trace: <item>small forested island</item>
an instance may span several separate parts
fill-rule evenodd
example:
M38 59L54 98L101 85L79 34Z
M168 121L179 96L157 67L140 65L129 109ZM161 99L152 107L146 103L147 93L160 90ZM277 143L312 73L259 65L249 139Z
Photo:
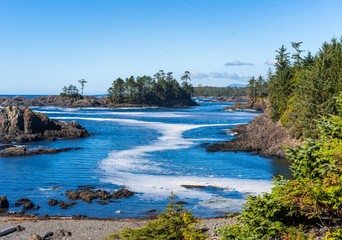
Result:
M0 97L0 106L55 106L76 108L77 107L107 107L111 108L124 107L186 107L199 105L191 99L194 92L193 85L189 83L191 79L190 72L186 71L181 77L182 83L181 85L173 76L172 72L165 73L162 69L153 76L130 77L125 79L119 78L113 81L112 85L108 90L108 95L100 98L93 96L84 96L83 91L86 81L83 79L79 80L81 87L81 94L77 87L71 84L63 87L62 92L57 96L42 96L34 98L27 98L19 96L11 98L5 97Z
M133 77L133 76L125 79L117 78L112 84L108 91L109 100L115 104L121 104L125 103L130 104L144 104L152 106L154 105L159 106L166 107L189 106L194 106L198 105L191 98L194 91L193 86L188 82L191 80L190 76L190 72L186 71L181 78L182 82L181 86L173 76L172 72L165 73L163 70L159 70L153 77L144 75L144 76Z

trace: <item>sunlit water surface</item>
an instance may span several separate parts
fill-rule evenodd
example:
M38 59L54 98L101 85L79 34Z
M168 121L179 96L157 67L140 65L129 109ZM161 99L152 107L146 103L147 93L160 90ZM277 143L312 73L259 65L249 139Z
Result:
M13 205L16 200L23 197L28 198L41 207L38 211L32 211L31 213L69 216L79 214L95 217L146 217L150 210L164 210L171 192L175 193L178 200L186 202L185 206L197 216L202 217L223 216L226 212L239 211L246 197L251 194L255 195L270 190L273 176L279 174L288 174L288 165L281 160L262 158L252 153L236 152L225 152L209 153L204 150L208 143L230 140L234 137L228 131L236 125L250 122L258 113L240 112L226 112L222 110L228 103L200 103L202 106L180 109L147 108L143 109L111 109L93 108L67 109L52 107L32 107L34 110L45 113L51 118L66 121L76 120L90 132L93 136L82 139L32 143L31 147L79 147L83 149L54 155L8 158L0 158L0 195L6 195L11 203L10 211L20 210ZM71 208L63 210L58 207L50 207L47 202L51 198L68 201L64 191L75 189L79 186L92 186L110 191L116 190L124 186L137 194L131 198L115 200L106 205L101 205L95 201L91 204L80 201ZM203 188L186 188L181 185L191 185L206 186Z

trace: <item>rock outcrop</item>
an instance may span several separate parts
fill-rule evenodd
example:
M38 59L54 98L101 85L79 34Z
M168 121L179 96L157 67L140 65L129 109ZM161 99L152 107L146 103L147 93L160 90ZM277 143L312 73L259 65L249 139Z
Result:
M85 202L90 203L95 199L110 200L108 199L114 198L112 199L128 198L134 195L136 193L124 188L123 188L113 192L112 194L104 190L96 189L92 187L81 187L77 190L68 190L66 191L66 195L69 199L74 200L82 200Z
M74 121L69 122L65 122L54 120L50 120L45 114L33 111L25 107L18 107L11 106L5 107L0 111L0 143L19 142L17 143L45 140L55 140L58 138L80 138L89 136L89 132L80 125Z
M8 200L6 196L0 196L0 209L3 208L9 208L9 204Z
M239 125L232 129L233 132L236 132L236 138L231 141L229 141L211 145L206 148L207 152L224 151L248 151L257 153L262 156L267 157L285 157L284 147L289 146L295 146L299 144L299 141L292 137L289 129L284 128L280 123L275 123L268 117L267 113L264 113L256 117L255 117L253 121L246 125Z
M248 103L242 103L239 101L235 101L233 106L226 107L225 110L226 111L257 111L264 112L266 109L268 105L268 104L267 100L263 99L257 99L257 100L253 102L249 101L245 101Z
M0 152L0 157L13 157L26 156L30 156L46 154L53 154L70 151L74 150L78 150L81 148L38 148L31 150L26 147L22 146L12 146L6 148L1 151Z

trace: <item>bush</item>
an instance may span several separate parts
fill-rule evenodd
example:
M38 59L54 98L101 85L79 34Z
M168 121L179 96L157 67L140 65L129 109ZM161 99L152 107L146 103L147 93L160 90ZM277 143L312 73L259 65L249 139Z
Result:
M132 229L128 228L118 233L112 234L107 237L107 240L154 240L202 240L206 239L200 229L196 229L195 225L197 221L189 211L184 209L181 205L175 203L175 196L172 194L170 198L170 201L166 208L166 210L158 215L157 219L148 223L145 227L137 229Z
M281 178L276 181L271 193L267 193L262 196L256 196L249 197L241 214L238 218L238 223L221 229L222 239L315 239L316 237L333 240L338 239L342 239L342 232L341 228L342 224L342 118L337 116L333 116L329 118L323 118L318 124L319 138L315 140L309 139L302 145L288 150L288 159L292 162L291 169L294 179L288 180Z

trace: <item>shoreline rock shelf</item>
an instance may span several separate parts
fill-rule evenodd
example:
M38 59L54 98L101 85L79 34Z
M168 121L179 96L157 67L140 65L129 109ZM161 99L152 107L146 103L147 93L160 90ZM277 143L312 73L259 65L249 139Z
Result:
M284 128L280 123L275 123L268 117L267 113L264 113L256 117L255 117L253 121L245 125L238 125L231 130L237 133L236 138L230 141L223 142L211 145L206 148L206 151L210 152L223 151L240 151L255 152L261 156L266 157L276 157L285 158L284 146L291 146L293 147L299 144L299 141L292 137L289 129Z
M30 156L46 154L54 154L64 152L82 149L80 148L38 148L31 150L23 146L10 146L0 151L0 157L13 157L26 156Z
M110 108L133 107L158 107L158 105L152 104L151 105L142 103L126 103L116 104L111 102L108 97L104 97L98 98L94 96L86 96L79 98L71 97L67 96L52 95L48 96L41 96L33 98L28 98L20 96L10 97L0 97L0 106L6 107L7 106L24 106L28 107L33 106L52 106L65 108L100 107ZM192 101L185 101L187 102L176 104L170 103L166 103L159 106L164 107L184 107L197 106L196 102Z

